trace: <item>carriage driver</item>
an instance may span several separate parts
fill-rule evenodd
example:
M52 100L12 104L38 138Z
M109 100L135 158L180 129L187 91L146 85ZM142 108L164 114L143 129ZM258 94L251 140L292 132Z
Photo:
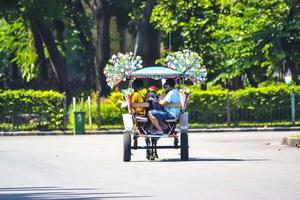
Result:
M157 130L157 134L163 134L163 132L162 128L159 123L159 121L174 119L178 118L178 117L180 113L180 108L178 107L172 107L167 105L175 103L180 103L180 96L179 92L177 88L175 88L175 80L170 78L169 79L168 78L163 86L165 91L166 91L166 96L162 99L164 100L159 100L159 104L165 107L162 109L158 109L150 110L148 114L149 119Z

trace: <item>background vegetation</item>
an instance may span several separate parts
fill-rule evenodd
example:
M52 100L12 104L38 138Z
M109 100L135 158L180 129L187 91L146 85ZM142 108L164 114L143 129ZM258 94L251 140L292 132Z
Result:
M54 89L67 93L68 97L82 92L96 90L107 96L109 91L103 75L103 69L112 53L130 51L142 56L145 66L154 64L160 57L164 57L168 52L185 48L189 48L199 53L204 59L204 64L208 67L209 73L208 84L219 84L233 91L248 86L257 87L259 83L269 80L282 82L287 71L291 70L294 83L299 83L300 19L300 4L295 0L253 0L242 1L220 0L195 0L191 1L179 0L56 0L49 1L43 0L0 0L0 85L1 89L19 88Z
M300 61L300 3L296 0L249 0L243 1L221 0L61 0L0 0L0 85L1 93L11 89L53 90L66 93L68 106L72 96L89 95L98 91L103 96L108 96L111 91L107 85L103 70L112 54L118 52L133 51L135 55L143 56L144 66L159 64L166 64L164 58L168 53L187 48L191 49L201 55L208 70L208 79L201 89L216 86L227 90L200 92L195 92L191 100L191 107L204 105L208 104L217 110L224 108L227 95L225 91L229 90L233 102L239 100L238 108L232 107L242 117L241 108L258 113L258 108L263 113L270 110L267 103L273 102L280 105L288 101L287 88L276 92L265 92L266 88L256 89L263 83L267 82L274 85L284 82L284 77L289 70L295 85L299 85ZM102 111L109 108L103 107L100 115L105 115ZM218 103L213 104L215 99L219 99ZM273 93L280 96L271 97ZM240 90L249 87L253 89Z
M2 122L0 128L9 129L23 129L26 127L17 127L20 125L27 125L26 129L37 128L43 129L44 128L62 128L63 124L64 109L63 108L64 95L59 93L55 91L43 91L25 90L10 90L0 91L0 114L1 112L0 121Z
M228 111L230 115L230 125L248 126L277 125L291 125L290 97L291 89L297 96L296 112L300 112L299 95L300 97L300 86L295 86L292 88L284 84L277 85L263 86L256 88L251 87L244 89L233 91L225 90L219 87L215 87L208 90L202 90L198 87L192 86L189 87L192 92L189 103L188 108L190 124L194 127L209 126L224 126L228 124ZM9 129L13 128L18 129L61 129L66 128L64 122L64 116L69 116L68 125L71 129L74 123L73 106L72 104L69 109L64 111L64 95L53 91L13 90L0 91L0 107L2 124L0 129ZM122 114L127 112L127 108L124 102L123 95L118 91L114 91L106 98L100 100L101 122L102 127L107 128L121 128L123 124L122 119ZM91 112L92 126L89 127L89 109L87 100L77 102L76 107L76 111L85 111L85 118L86 128L97 128L97 99L95 94L91 99ZM300 120L300 116L296 115L296 120ZM10 128L10 123L14 126Z

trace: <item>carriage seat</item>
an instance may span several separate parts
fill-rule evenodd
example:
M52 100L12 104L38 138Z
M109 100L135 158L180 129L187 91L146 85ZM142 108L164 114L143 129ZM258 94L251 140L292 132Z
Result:
M178 121L178 118L173 119L165 120L165 122L172 123L174 123Z
M146 116L136 115L135 118L136 122L148 122L148 118Z
M136 115L134 116L137 123L138 122L148 122L148 120L147 116L140 115ZM132 107L141 107L145 108L149 107L149 103L132 103ZM167 106L171 107L177 107L181 108L182 104L181 102L179 103L172 103ZM179 117L178 117L174 119L165 120L165 122L170 123L176 123L178 121Z

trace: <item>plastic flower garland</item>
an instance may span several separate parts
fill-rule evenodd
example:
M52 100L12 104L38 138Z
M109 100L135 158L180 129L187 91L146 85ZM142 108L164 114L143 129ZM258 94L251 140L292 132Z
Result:
M107 79L107 81L108 85L112 88L117 85L123 80L124 81L126 80L126 76L128 76L131 72L136 70L142 68L142 60L140 56L134 56L132 52L128 53L124 53L126 54L119 53L112 55L112 57L104 69L104 73Z
M186 102L188 101L189 97L191 94L191 90L188 88L180 88L179 91L180 98L182 109L185 110L186 108Z
M185 74L186 79L190 79L193 83L201 83L205 81L207 75L206 68L203 64L203 59L197 53L193 52L190 50L186 49L186 50L176 52L167 56L168 66L170 68L183 73Z
M130 96L134 93L134 89L132 88L129 88L122 90L122 94L126 97Z
M130 103L132 98L133 92L134 94L134 89L132 88L128 88L123 90L122 89L122 93L125 99L125 102L121 102L121 107L126 108L124 107L128 107L129 112L131 109L131 103Z

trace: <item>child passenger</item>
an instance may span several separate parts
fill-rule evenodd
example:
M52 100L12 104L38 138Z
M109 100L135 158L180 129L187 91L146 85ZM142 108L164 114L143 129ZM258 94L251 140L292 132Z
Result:
M144 98L140 91L142 89L143 85L143 81L140 79L135 79L132 84L132 86L134 90L134 92L132 98L131 103L142 103L144 102ZM134 114L140 115L144 115L145 113L143 107L133 107L132 110Z
M149 110L158 109L162 109L162 106L158 103L159 99L159 97L157 93L158 88L154 85L149 87L145 98L145 102L148 102L149 104L149 106L146 111L147 114Z

